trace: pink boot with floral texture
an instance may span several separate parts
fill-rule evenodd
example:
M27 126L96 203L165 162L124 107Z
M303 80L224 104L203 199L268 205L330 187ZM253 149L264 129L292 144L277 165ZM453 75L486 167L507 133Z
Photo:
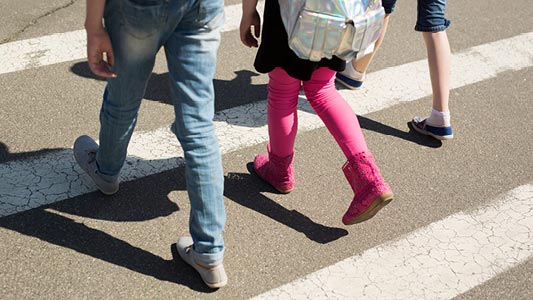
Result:
M254 162L254 170L258 176L274 187L277 190L281 193L288 193L293 190L295 183L292 164L293 158L293 154L284 157L280 157L273 154L270 149L269 143L267 146L268 154L260 154L255 157Z
M393 200L393 194L389 186L382 177L371 153L369 152L360 152L346 162L342 169L355 195L348 209L342 218L342 222L346 225L356 224L367 220L371 218L381 209Z

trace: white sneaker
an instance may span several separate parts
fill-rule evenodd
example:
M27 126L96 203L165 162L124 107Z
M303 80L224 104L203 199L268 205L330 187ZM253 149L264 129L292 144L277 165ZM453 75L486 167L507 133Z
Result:
M74 156L78 164L90 177L101 192L106 195L111 195L117 192L119 188L119 182L118 178L111 178L99 173L96 161L96 153L98 149L98 146L94 140L88 136L84 135L77 138L73 148Z
M219 288L225 286L227 283L227 276L224 268L222 264L219 265L212 268L208 268L201 266L195 261L194 257L194 252L192 251L193 241L191 237L181 237L176 244L177 251L182 259L188 264L194 268L200 275L202 279L208 287L213 288Z

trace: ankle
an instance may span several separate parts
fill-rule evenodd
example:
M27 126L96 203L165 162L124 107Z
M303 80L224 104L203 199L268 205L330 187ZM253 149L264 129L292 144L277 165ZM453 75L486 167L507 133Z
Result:
M436 126L447 127L451 126L451 119L450 112L448 111L439 111L433 108L432 109L430 116L427 118L426 123L430 125Z
M365 73L367 72L362 72L356 69L356 68L353 64L353 62L347 62L346 64L345 73L350 76L351 79L359 81L363 81L365 78Z

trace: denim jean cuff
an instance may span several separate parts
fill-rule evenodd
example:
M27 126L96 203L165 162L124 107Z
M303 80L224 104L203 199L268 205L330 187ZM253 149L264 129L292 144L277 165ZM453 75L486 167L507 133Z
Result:
M109 174L101 171L100 167L98 163L98 161L96 161L96 164L98 172L105 181L112 182L119 178L119 174Z
M415 31L424 32L437 32L446 30L450 25L451 23L451 21L447 19L445 19L445 23L443 25L431 26L428 27L422 26L418 24L415 27Z
M194 260L203 264L207 266L212 267L217 266L222 264L224 255L224 250L221 251L216 253L199 253L192 249L193 256Z

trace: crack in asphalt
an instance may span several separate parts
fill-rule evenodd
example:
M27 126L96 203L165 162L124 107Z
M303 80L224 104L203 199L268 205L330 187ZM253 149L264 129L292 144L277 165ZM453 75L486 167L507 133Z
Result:
M21 29L0 41L0 45L13 41L15 39L23 33L29 28L37 24L38 21L43 18L51 15L63 9L67 8L71 6L79 0L70 0L70 2L58 7L52 9L37 17L33 19Z

